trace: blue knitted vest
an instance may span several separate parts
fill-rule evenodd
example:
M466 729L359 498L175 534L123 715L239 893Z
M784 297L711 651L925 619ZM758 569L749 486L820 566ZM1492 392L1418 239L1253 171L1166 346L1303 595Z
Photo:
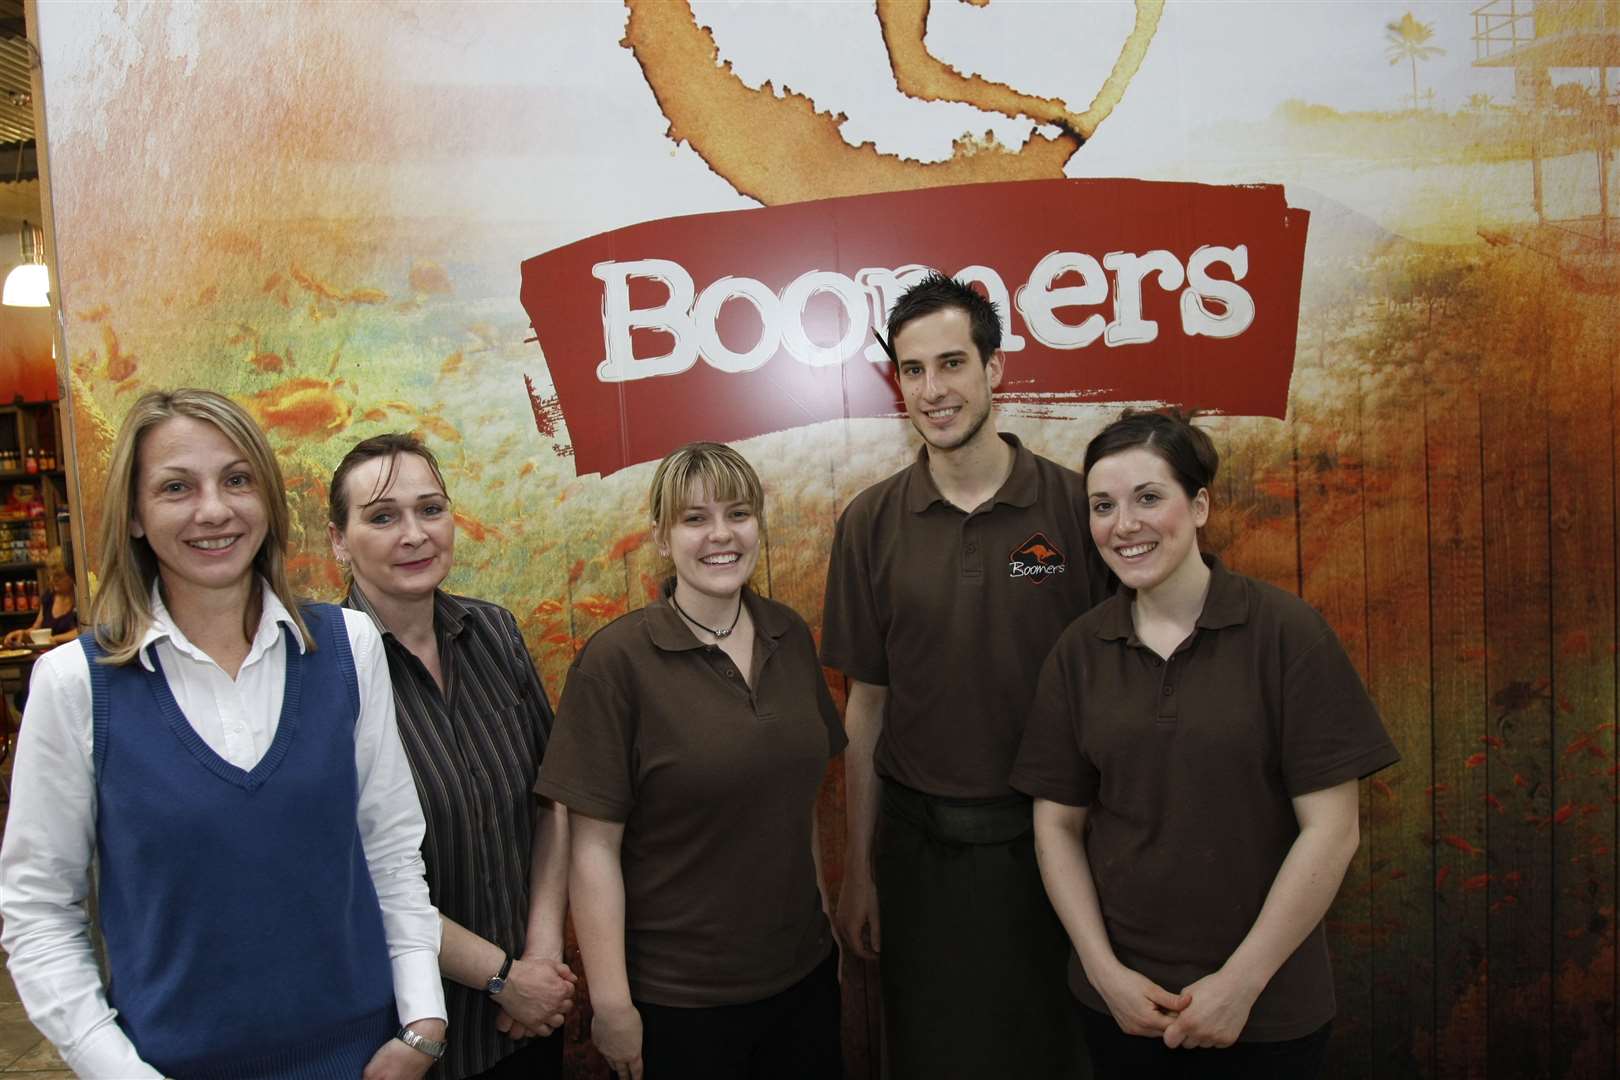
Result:
M358 682L340 609L327 604L302 608L318 647L301 655L294 631L285 626L286 680L278 731L263 759L247 772L217 756L186 721L158 664L149 673L138 660L118 667L102 664L92 633L80 636L91 670L101 924L110 968L108 993L121 1025L143 1059L173 1078L353 1078L397 1028L390 964L378 900L367 867L358 825L354 732L359 706Z

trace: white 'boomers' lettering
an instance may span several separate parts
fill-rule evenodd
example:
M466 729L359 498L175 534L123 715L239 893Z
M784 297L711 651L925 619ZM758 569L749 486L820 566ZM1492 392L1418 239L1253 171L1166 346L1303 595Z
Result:
M691 274L673 260L651 258L597 263L591 273L601 281L604 358L596 368L600 382L620 382L685 372L699 359L719 370L734 373L756 370L785 349L797 362L816 367L841 365L858 356L879 364L887 361L875 344L862 348L870 329L883 326L901 289L927 270L914 263L896 269L862 268L853 278L833 271L812 270L798 276L779 295L759 280L740 276L722 276L698 294ZM1103 260L1078 252L1052 251L1037 262L1024 285L1010 292L995 269L980 264L965 268L957 275L981 283L1002 314L1004 352L1022 351L1027 341L1014 332L1011 311L1016 307L1029 334L1046 347L1061 350L1085 349L1100 340L1109 349L1148 343L1159 337L1158 323L1143 316L1143 285L1152 278L1163 293L1179 290L1180 329L1188 337L1234 338L1249 329L1257 313L1252 295L1239 284L1248 274L1248 248L1207 245L1197 249L1184 265L1173 253L1159 248L1142 254L1110 251ZM751 343L724 343L717 328L722 307L734 301L752 306L760 324L759 338ZM839 311L837 340L823 342L812 338L804 322L809 299L819 293L831 295ZM655 330L671 336L669 351L656 356L635 356L632 331ZM631 307L631 280L659 285L665 294L660 302L641 308ZM1110 318L1100 312L1060 319L1059 311L1103 307L1112 297ZM1231 276L1214 276L1211 271L1219 263ZM1058 283L1069 274L1079 281Z

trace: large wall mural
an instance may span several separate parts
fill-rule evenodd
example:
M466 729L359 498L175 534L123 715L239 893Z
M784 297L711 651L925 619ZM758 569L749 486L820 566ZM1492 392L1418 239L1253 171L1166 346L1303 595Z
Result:
M841 507L915 452L872 331L904 283L927 267L971 276L1001 303L1009 350L1000 425L1066 463L1125 402L1172 402L1205 410L1224 459L1209 540L1236 567L1300 593L1329 616L1371 686L1404 759L1363 787L1363 845L1329 921L1340 989L1333 1076L1616 1076L1616 1036L1617 350L1620 247L1611 213L1616 86L1600 64L1620 54L1620 5L1607 2L1233 2L750 4L630 0L623 5L55 4L36 8L63 354L81 470L80 515L92 535L111 432L143 389L205 384L244 401L270 433L292 487L298 585L327 598L340 586L324 537L326 477L354 440L392 429L419 430L444 460L462 541L453 587L512 608L554 696L578 645L609 620L646 602L661 573L643 510L651 460L691 437L733 440L760 468L768 490L769 541L757 585L818 625L828 543ZM853 965L845 984L845 1039L855 1076L876 1076L876 983ZM838 766L822 806L825 837L842 834ZM585 1042L574 1043L575 1074L598 1075Z

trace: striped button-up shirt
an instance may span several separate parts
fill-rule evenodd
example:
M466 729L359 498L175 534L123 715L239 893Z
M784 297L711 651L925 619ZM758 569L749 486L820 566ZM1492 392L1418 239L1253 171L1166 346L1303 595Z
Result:
M498 604L436 592L434 622L445 689L443 693L423 663L384 627L358 587L353 587L346 604L372 616L383 636L395 697L399 731L415 780L427 825L423 850L432 902L446 916L517 957L523 950L528 919L534 800L531 792L552 725L553 714L513 615ZM519 1046L496 1030L498 1007L484 992L445 980L450 1048L432 1075L441 1080L457 1080L489 1070Z

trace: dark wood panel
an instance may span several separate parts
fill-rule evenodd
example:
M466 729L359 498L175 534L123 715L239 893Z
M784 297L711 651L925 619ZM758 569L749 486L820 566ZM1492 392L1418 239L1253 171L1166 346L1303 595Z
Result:
M1477 1077L1486 1073L1486 928L1488 899L1485 889L1487 815L1501 817L1507 808L1487 803L1486 764L1489 735L1485 667L1484 533L1477 358L1435 348L1424 359L1430 387L1425 412L1430 550L1430 645L1433 742L1430 838L1435 871L1430 883L1434 912L1434 1076Z
M1291 592L1299 590L1299 557L1294 433L1290 427L1269 419L1206 417L1197 422L1210 433L1221 455L1212 498L1212 513L1204 535L1205 546L1218 553L1233 569Z
M1359 671L1367 671L1365 565L1362 520L1361 400L1357 378L1333 374L1334 366L1319 352L1314 362L1296 372L1291 412L1298 446L1298 534L1302 597L1319 610L1334 628ZM1326 922L1339 1003L1327 1076L1348 1078L1368 1076L1371 1064L1373 1000L1372 968L1371 863L1365 843L1357 852ZM1367 830L1368 789L1363 785L1361 800L1362 829Z
M1614 735L1615 709L1615 481L1612 449L1615 438L1612 344L1601 317L1561 320L1549 327L1548 443L1550 458L1550 543L1552 643L1552 876L1553 1075L1608 1078L1615 1075L1615 940L1613 930L1615 895ZM1592 298L1570 297L1573 306L1592 308Z
M1477 337L1485 349L1481 396L1485 538L1487 679L1492 718L1487 760L1489 791L1509 812L1489 817L1487 826L1488 964L1487 1037L1491 1070L1514 1077L1551 1076L1551 833L1552 798L1548 447L1546 421L1547 368L1545 296L1548 272L1526 264L1517 274L1493 276Z
M1372 358L1379 366L1363 379L1364 522L1367 605L1367 679L1369 689L1402 760L1370 780L1368 826L1362 842L1368 853L1372 937L1372 1075L1409 1075L1432 1067L1433 969L1433 851L1426 839L1432 824L1426 798L1432 775L1428 542L1421 358L1428 340L1421 336Z

